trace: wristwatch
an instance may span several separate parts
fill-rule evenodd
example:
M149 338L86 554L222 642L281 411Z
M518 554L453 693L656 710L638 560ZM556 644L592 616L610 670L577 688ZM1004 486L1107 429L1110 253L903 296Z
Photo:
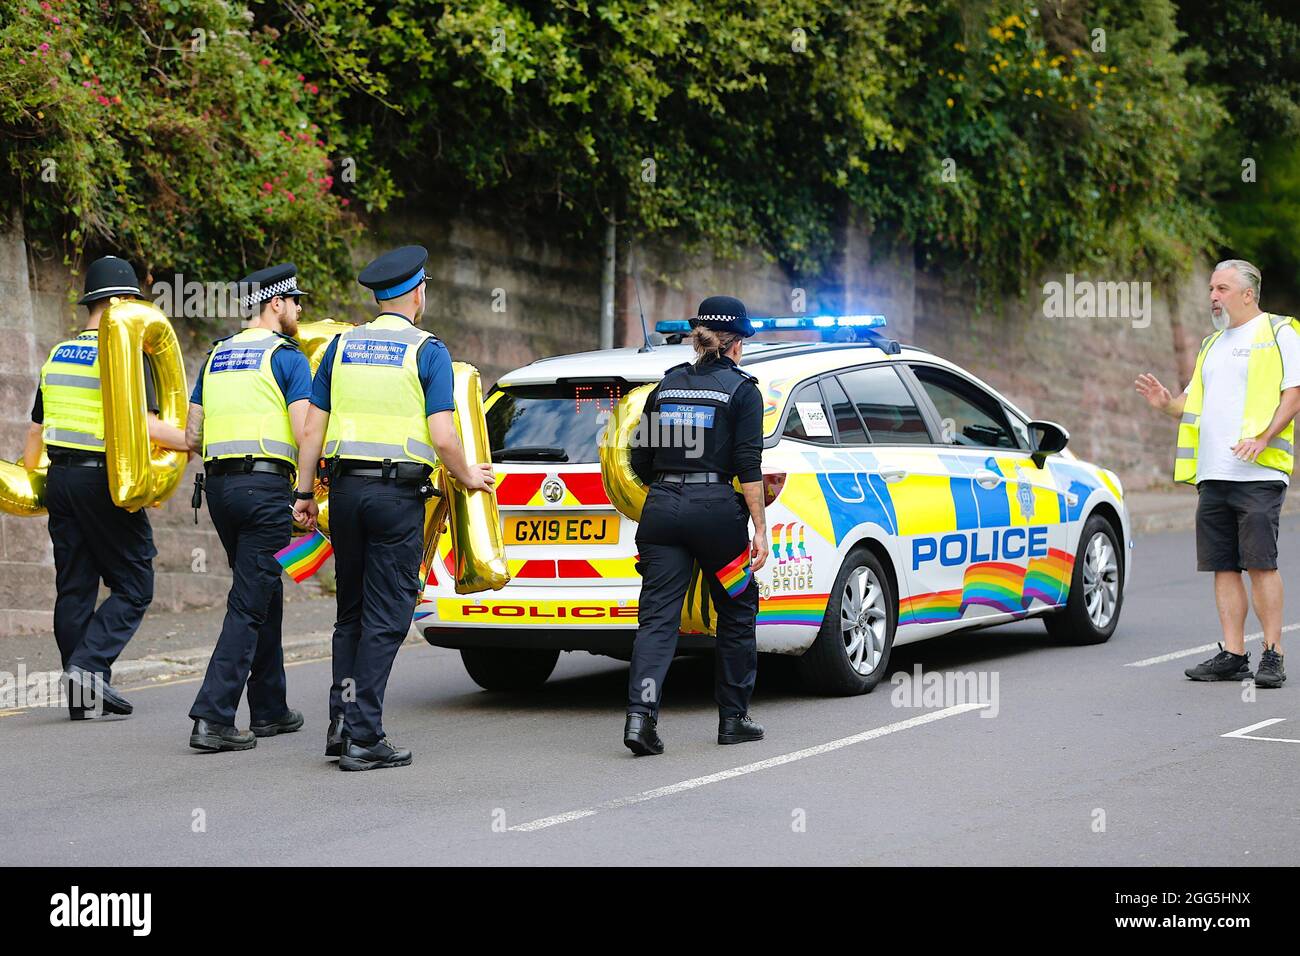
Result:
M294 496L296 500L304 501L307 500L311 500L315 498L314 492L309 491L305 492L295 490Z

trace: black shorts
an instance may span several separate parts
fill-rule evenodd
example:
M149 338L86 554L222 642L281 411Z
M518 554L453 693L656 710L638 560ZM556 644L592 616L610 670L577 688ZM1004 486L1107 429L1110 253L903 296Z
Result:
M1277 568L1279 519L1287 488L1285 481L1249 481L1205 480L1197 484L1199 498L1196 521L1198 571L1273 570Z

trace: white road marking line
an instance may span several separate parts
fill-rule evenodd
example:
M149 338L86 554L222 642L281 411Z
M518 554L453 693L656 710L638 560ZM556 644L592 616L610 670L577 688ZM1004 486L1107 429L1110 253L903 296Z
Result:
M1285 721L1285 718L1271 718L1220 736L1224 738L1231 738L1266 741L1271 742L1290 742L1300 744L1300 739L1252 736L1250 732L1280 723Z
M1123 665L1129 667L1143 667L1187 657L1217 651L1219 646L1217 642L1152 657ZM1287 624L1280 629L1284 633L1300 629L1300 623ZM1244 641L1249 642L1263 638L1263 632L1257 632L1245 636Z
M986 703L972 702L934 711L857 734L811 747L633 795L608 801L586 808L539 819L507 828L511 831L530 832L592 816L603 810L614 809L671 795L822 754L988 706Z

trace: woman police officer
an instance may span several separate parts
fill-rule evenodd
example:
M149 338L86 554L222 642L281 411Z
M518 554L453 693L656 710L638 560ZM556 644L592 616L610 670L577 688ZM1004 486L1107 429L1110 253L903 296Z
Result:
M762 739L764 730L747 715L757 669L755 626L759 592L753 576L769 555L761 468L763 403L754 377L738 368L744 338L754 334L743 302L727 295L706 298L690 322L697 361L672 367L648 397L631 453L632 467L649 488L636 537L642 578L637 633L632 653L624 744L636 755L662 754L664 747L656 729L662 686L677 645L683 600L697 562L708 585L716 613L715 694L720 714L718 743L729 744ZM734 492L733 477L739 479L744 497ZM755 530L751 541L746 524L751 519Z

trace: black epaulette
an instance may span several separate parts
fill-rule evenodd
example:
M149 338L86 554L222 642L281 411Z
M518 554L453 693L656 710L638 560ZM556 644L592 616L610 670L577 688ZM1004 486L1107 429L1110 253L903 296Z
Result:
M689 362L684 362L665 370L664 375L665 377L672 372L693 367L694 363L687 361Z
M297 339L281 332L273 332L273 334L279 337L286 344L293 347L296 350L301 351L301 345Z
M212 341L212 348L231 338L243 330L239 330L219 338ZM209 351L211 351L210 347Z
M737 366L735 370L744 378L749 380L757 385L759 380L756 376L742 369Z

